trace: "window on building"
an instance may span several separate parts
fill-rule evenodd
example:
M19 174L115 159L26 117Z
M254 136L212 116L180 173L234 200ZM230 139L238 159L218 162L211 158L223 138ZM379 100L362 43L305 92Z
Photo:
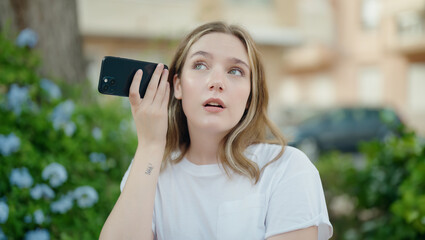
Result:
M368 66L360 69L359 73L358 82L358 93L359 101L364 104L369 105L378 105L383 102L383 98L384 86L382 76L380 69L374 66Z
M313 77L310 82L308 92L311 99L310 100L315 106L324 107L330 107L334 105L335 103L335 83L329 75L325 74L320 74L318 75Z
M272 0L232 0L229 2L237 4L252 5L270 5L272 4Z
M381 0L362 0L361 3L361 20L362 28L365 30L373 30L377 29L380 23L381 19L381 9L382 5Z
M419 112L424 113L425 111L425 62L420 63L415 63L410 65L408 71L408 92L407 97L408 101L409 109L415 112Z
M396 15L397 31L400 37L406 37L423 36L425 33L425 11L416 11L412 10L410 11L405 11L397 13Z

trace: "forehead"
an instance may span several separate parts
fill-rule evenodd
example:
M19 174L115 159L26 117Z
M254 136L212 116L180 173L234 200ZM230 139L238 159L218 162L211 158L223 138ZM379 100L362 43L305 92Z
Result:
M188 57L195 53L199 51L204 51L212 54L213 56L225 58L237 58L246 62L249 63L248 56L246 49L244 45L239 38L233 35L224 33L208 33L202 37L192 45L188 53Z

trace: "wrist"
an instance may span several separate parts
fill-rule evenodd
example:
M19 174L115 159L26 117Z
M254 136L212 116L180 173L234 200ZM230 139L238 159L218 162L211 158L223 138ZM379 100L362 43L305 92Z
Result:
M138 141L137 151L138 150L145 150L159 151L164 151L165 149L166 141Z

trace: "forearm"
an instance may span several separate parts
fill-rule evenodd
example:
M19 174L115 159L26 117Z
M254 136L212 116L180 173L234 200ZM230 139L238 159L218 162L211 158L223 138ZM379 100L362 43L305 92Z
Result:
M125 186L115 205L103 227L100 237L100 239L153 239L152 232L152 219L154 203L156 191L156 187L164 151L164 144L149 144L151 145L139 146L136 152L130 172Z

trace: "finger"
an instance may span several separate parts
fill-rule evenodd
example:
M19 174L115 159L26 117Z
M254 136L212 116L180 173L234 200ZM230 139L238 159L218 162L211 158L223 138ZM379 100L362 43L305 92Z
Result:
M164 67L164 65L160 63L161 64L158 64L151 78L148 86L146 91L144 99L150 103L152 103L156 94L160 77Z
M162 100L161 107L162 108L166 108L167 110L168 106L170 91L170 86L168 82L166 84L166 90Z
M134 76L130 87L129 94L129 99L131 104L133 105L139 103L140 101L141 100L139 91L141 79L142 79L143 71L140 69L139 69Z
M167 69L164 69L162 73L161 79L159 84L157 92L155 96L154 102L152 103L154 104L158 107L160 107L161 106L164 94L165 94L167 81L168 77L168 73L169 73Z

